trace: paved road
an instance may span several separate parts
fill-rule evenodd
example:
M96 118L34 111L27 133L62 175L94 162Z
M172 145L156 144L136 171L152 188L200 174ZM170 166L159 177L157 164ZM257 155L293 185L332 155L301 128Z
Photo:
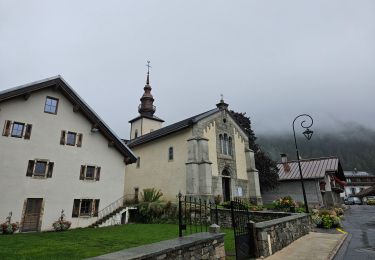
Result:
M352 205L349 210L346 211L345 216L345 220L342 222L344 230L348 232L351 238L348 243L345 243L341 249L335 260L343 259L348 260L366 260L370 259L375 260L375 206L359 205Z

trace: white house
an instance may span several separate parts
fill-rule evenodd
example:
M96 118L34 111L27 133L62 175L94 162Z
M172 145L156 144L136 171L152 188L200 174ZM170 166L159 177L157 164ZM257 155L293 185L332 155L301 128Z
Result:
M67 219L72 222L72 228L89 226L97 219L97 214L104 208L120 198L124 194L125 166L136 161L136 157L131 151L61 77L58 76L0 92L0 127L3 127L0 139L0 219L1 223L8 216L9 212L13 212L12 221L20 221L21 231L34 231L49 230L60 215L61 210L65 211Z

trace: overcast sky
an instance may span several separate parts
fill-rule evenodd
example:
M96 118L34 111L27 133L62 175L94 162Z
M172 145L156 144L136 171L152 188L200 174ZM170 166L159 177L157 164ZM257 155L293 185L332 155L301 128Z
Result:
M292 118L301 113L309 113L314 119L314 130L326 128L340 123L354 122L375 128L375 1L300 1L249 1L179 1L175 0L151 1L8 1L0 0L0 90L60 74L109 125L122 137L129 137L129 120L137 116L137 109L145 82L147 60L151 61L151 84L157 110L156 114L169 124L213 108L222 94L232 110L246 113L251 117L256 134L278 131L291 131Z

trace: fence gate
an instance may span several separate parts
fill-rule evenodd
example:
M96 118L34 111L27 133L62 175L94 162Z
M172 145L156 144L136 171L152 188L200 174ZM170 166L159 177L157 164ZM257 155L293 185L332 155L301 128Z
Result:
M236 257L237 260L248 259L251 257L254 257L254 248L252 248L251 233L249 226L249 220L250 222L249 213L247 207L239 200L231 201L231 205L232 225L234 232L235 243Z

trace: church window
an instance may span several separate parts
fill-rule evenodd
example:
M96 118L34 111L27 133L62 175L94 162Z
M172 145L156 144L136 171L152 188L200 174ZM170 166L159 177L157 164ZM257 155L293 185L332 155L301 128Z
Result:
M169 147L168 152L168 160L171 161L174 159L174 154L173 147Z
M136 129L135 132L135 137L133 138L137 138L138 136L138 129Z
M223 154L227 155L228 153L228 138L227 134L224 134L224 149Z
M233 153L232 148L232 139L230 136L228 139L228 154L232 156Z
M137 157L136 168L140 168L140 157Z
M220 153L223 154L224 152L224 148L223 135L220 134L219 136L220 148Z

